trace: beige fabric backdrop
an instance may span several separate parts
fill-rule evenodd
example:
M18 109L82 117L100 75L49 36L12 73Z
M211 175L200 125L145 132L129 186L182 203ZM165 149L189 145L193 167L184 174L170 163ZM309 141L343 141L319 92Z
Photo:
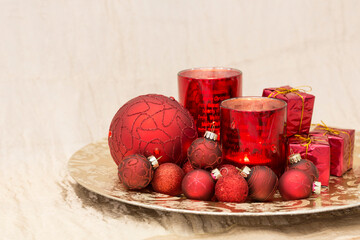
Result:
M71 154L85 144L106 136L111 119L119 107L132 97L147 93L157 93L177 97L177 71L187 68L202 66L225 66L237 68L243 71L243 95L261 95L263 87L275 87L287 84L294 86L311 85L316 96L313 121L325 120L329 125L360 129L359 79L360 75L360 1L297 1L293 0L259 1L232 0L216 1L180 1L158 0L147 1L83 0L44 1L40 0L0 0L0 197L0 232L4 239L32 238L36 239L61 238L81 239L101 237L126 239L152 237L164 235L190 236L194 233L217 232L230 238L243 231L243 227L233 228L234 219L218 221L194 216L170 214L133 208L98 197L79 188L67 174L66 163ZM281 234L271 231L271 227L256 232L281 239ZM334 233L339 230L334 223ZM251 237L257 234L247 232Z

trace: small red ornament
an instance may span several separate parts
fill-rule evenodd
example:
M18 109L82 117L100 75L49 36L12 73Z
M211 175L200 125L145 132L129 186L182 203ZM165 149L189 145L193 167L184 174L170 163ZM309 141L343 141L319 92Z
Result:
M225 176L229 174L240 174L240 169L234 166L235 165L228 164L224 164L218 167L218 168L222 176Z
M185 174L186 174L191 171L194 170L194 169L189 161L188 160L183 164L182 168Z
M291 169L287 171L280 177L279 184L279 190L281 195L284 200L294 200L306 198L310 196L313 190L317 191L318 187L319 187L318 182L313 182L313 180L311 176L310 176L305 172L301 170L297 169ZM317 188L315 189L314 190L315 185Z
M142 189L148 186L152 179L154 174L154 170L158 165L157 159L153 156L150 156L147 160L147 158L139 154L135 154L125 157L118 167L118 176L123 185L129 189L135 190Z
M224 202L235 202L240 203L245 202L248 194L248 185L245 179L239 174L229 174L219 178L220 179L216 182L215 189L215 195L217 199L218 200Z
M310 161L306 159L302 159L300 154L296 153L297 154L291 154L289 157L289 163L290 161L289 169L297 169L302 170L312 177L313 179L313 181L317 181L319 177L319 173L317 167Z
M251 168L244 167L242 171L242 175L246 178L249 188L249 197L256 201L268 201L272 199L276 191L278 184L278 180L277 176L269 167L265 166L255 166Z
M159 166L156 170L154 174L154 176L151 183L154 190L155 191L161 193L167 194L173 196L180 195L182 192L181 186L182 180L184 176L185 175L183 170L177 165L173 163L164 163Z
M204 170L200 169L196 169L186 174L182 182L182 190L185 196L190 199L201 200L209 200L213 197L214 191L215 182L213 178L210 173Z
M222 153L219 142L216 141L218 135L210 131L206 131L203 138L199 138L192 142L189 148L187 153L188 159L194 169L198 168L210 170L216 168L222 161Z
M136 97L123 105L117 112L112 120L109 131L108 142L111 154L117 165L128 155L137 154L141 154L147 157L153 155L158 158L162 156L160 163L172 162L180 165L186 158L186 152L193 140L197 138L197 132L193 118L188 111L173 99L160 95L150 94Z

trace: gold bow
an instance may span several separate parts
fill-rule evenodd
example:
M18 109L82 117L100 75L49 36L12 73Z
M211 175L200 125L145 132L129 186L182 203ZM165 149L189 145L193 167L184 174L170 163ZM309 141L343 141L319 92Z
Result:
M305 103L303 102L305 101L304 98L299 92L308 92L312 91L312 88L309 86L302 86L295 88L289 88L291 89L285 88L278 88L273 91L273 92L268 95L268 97L271 97L276 98L277 95L282 94L286 95L286 94L290 93L294 93L298 95L301 98L302 102L302 107L300 123L299 127L299 131L300 133L301 129L303 117ZM308 90L306 90L302 88L301 87L307 87L310 89Z
M320 122L323 124L317 124L318 129L322 130L326 130L325 131L323 135L325 136L326 134L339 135L341 133L343 133L349 136L349 142L350 140L349 147L349 157L347 165L348 168L350 168L351 160L352 151L350 150L352 149L351 142L351 137L349 133L345 131L343 131L336 129L328 127L323 121Z
M322 141L326 143L327 141L323 139L316 139L315 136L311 136L307 135L308 136L304 137L298 134L293 135L299 140L303 142L302 146L305 146L306 147L305 158L307 158L308 151L310 144L315 142Z

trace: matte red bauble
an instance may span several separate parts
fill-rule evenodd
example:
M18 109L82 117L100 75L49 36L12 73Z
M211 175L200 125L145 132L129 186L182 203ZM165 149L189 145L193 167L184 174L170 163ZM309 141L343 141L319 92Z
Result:
M218 200L224 202L235 202L240 203L245 202L248 195L248 185L245 179L239 174L229 174L219 178L220 179L216 182L215 189L215 195L217 199Z
M161 193L167 194L173 196L180 195L182 192L181 186L182 180L184 176L185 175L183 170L177 165L173 163L164 163L159 166L155 171L153 179L151 183L154 190L155 191Z
M205 138L199 138L194 141L193 141L188 150L187 156L193 168L200 168L210 170L216 168L222 161L222 153L219 142L203 137Z
M201 200L209 200L213 197L214 191L215 182L210 173L204 170L200 169L196 169L186 174L182 182L182 190L185 196L190 199Z
M249 189L249 195L253 200L260 201L268 201L272 199L276 191L278 184L278 178L277 176L269 167L265 166L255 166L250 169L250 172L246 179L248 183Z
M197 133L193 118L188 111L178 103L175 99L166 97L162 95L150 94L136 97L122 106L115 115L110 125L108 141L111 154L117 165L127 156L138 153L147 157L153 155L157 158L161 156L159 163L172 162L180 165L186 158L187 150L193 140L197 138Z
M222 176L225 176L229 174L240 174L240 169L239 169L233 165L229 164L224 164L218 167L218 168Z
M194 170L194 169L189 161L188 160L183 164L182 168L185 174L186 174L191 171Z
M287 171L280 177L279 184L279 190L281 195L284 200L294 200L306 198L310 196L312 192L313 181L311 176L310 176L305 172L301 170L296 169L292 169Z
M302 159L300 154L296 153L289 156L289 163L290 161L289 169L297 169L302 170L312 177L314 181L317 181L319 177L319 173L317 168L314 164L314 163L306 159Z
M153 177L154 169L150 161L145 157L136 153L135 155L132 155L125 157L118 167L118 176L123 185L129 189L136 190L145 188L149 185Z

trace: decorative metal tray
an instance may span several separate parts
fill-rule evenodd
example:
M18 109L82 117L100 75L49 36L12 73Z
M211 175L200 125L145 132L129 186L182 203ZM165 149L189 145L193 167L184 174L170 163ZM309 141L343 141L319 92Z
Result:
M331 177L329 187L323 188L320 195L313 195L309 198L301 200L289 201L283 201L277 192L274 201L265 203L257 202L235 203L214 202L191 200L184 197L174 197L154 192L149 190L137 191L130 191L124 188L118 179L117 172L117 167L112 159L108 148L107 139L103 139L97 142L89 144L78 151L71 157L68 163L68 168L71 176L81 185L89 190L106 197L120 201L129 204L158 210L182 213L187 213L209 215L254 216L286 215L307 214L331 211L360 206L360 134L356 134L354 158L354 167L342 177Z

